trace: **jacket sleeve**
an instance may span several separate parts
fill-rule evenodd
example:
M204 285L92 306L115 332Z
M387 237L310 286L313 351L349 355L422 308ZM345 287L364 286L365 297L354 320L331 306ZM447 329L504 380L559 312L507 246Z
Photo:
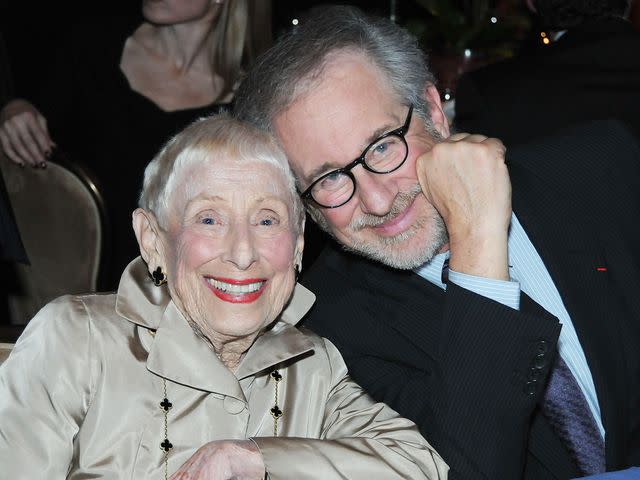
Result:
M331 368L332 382L325 406L323 430L320 439L262 437L254 439L261 452L271 480L302 478L309 479L349 478L355 480L370 480L374 478L395 479L418 479L441 480L446 479L448 468L444 461L420 434L414 423L401 417L385 404L375 402L348 376L346 366L339 352L330 342L325 340L327 354Z
M71 297L64 297L47 305L33 318L16 344L9 358L0 367L0 462L3 478L20 479L45 478L53 480L66 478L71 464L74 447L73 442L90 401L89 346L89 325L82 304Z
M557 319L529 300L522 301L520 312L451 284L447 290L441 331L432 363L423 366L411 365L395 357L365 355L340 347L353 375L376 399L387 402L390 406L418 424L422 433L428 438L449 465L451 479L520 479L524 469L530 420L540 396L553 359L560 326Z

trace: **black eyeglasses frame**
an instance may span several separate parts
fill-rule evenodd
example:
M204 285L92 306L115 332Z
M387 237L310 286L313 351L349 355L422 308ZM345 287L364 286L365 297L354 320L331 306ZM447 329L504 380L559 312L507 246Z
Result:
M403 125L398 128L385 133L370 143L363 151L361 155L344 167L327 172L312 182L308 188L300 194L301 198L306 201L312 200L318 207L328 209L338 208L349 202L356 192L356 180L351 170L358 165L362 165L367 171L377 174L387 174L397 170L404 164L408 156L408 147L405 136L409 129L412 117L413 108L413 104L410 104L407 116ZM366 155L373 146L389 136L395 136L401 139L405 146L405 155L403 160L394 168L383 172L374 170L368 166L365 160ZM329 206L324 205L316 201L311 192L314 186L325 178L336 173L346 174L351 180L353 184L353 190L349 198L339 205Z

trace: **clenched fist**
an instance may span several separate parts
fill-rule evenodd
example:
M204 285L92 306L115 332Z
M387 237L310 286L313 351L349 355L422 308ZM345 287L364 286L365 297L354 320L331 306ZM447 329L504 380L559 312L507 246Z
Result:
M509 280L507 242L511 211L511 185L505 161L505 147L500 140L476 134L458 133L437 144L429 151L418 158L416 166L418 178L424 194L443 218L449 234L450 266L455 271L472 275L504 280Z

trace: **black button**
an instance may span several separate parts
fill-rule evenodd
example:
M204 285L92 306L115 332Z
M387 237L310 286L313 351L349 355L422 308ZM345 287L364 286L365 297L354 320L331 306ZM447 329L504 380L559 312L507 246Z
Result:
M537 381L534 379L527 382L526 383L523 389L524 393L530 396L532 396L536 393L537 387Z
M540 370L544 368L547 364L546 358L545 356L541 354L536 356L533 361L532 364L534 369Z
M536 346L537 352L539 355L543 355L547 353L549 349L549 346L547 341L545 340L541 340L537 342Z
M539 379L541 372L540 370L533 368L531 368L528 373L527 378L528 380L532 381L536 381Z

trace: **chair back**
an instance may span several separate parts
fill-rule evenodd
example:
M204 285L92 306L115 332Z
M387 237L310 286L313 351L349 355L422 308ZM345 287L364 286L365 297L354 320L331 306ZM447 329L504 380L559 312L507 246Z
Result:
M7 359L13 348L14 344L10 343L0 343L0 366Z
M61 158L48 162L47 169L22 168L3 158L1 163L7 191L30 265L15 264L17 288L8 294L9 313L13 324L26 324L40 308L53 299L61 295L95 291L100 270L106 226L104 204L96 183L86 169Z

